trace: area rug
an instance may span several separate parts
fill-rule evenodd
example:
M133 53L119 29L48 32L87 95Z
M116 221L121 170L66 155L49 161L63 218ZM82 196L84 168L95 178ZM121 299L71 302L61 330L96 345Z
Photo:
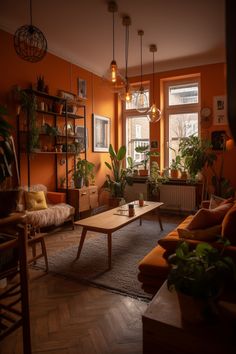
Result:
M150 299L151 295L147 294L142 290L141 285L137 278L138 274L138 263L152 248L156 246L159 239L176 227L175 223L163 223L164 232L160 230L159 224L156 220L144 220L141 227L138 220L113 233L112 238L112 269L108 270L108 256L107 235L98 233L88 232L83 247L79 260L74 261L77 253L78 247L77 245L72 246L50 256L49 257L49 271L91 285L137 298ZM81 228L77 228L74 232L81 233ZM58 234L65 232L61 230ZM39 259L38 265L41 264Z

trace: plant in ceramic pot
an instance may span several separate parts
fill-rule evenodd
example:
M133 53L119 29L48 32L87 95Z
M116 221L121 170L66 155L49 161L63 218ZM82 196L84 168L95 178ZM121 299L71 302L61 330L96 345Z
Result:
M17 162L14 149L13 143L13 139L11 135L12 126L8 122L4 117L7 116L7 111L4 106L0 105L0 217L5 217L16 207L16 203L18 195L18 190L13 187L13 183L12 176L13 178L12 166L14 162ZM17 184L19 185L19 180L17 180Z
M76 164L76 167L74 171L73 172L73 178L75 185L76 188L82 188L83 185L89 186L89 183L94 183L94 169L95 165L91 162L87 161L89 160L79 158ZM72 171L71 169L70 172Z
M182 318L189 322L201 322L215 314L216 310L216 301L226 285L236 281L236 267L234 261L229 257L223 255L225 247L230 244L226 239L221 251L213 247L207 243L199 243L194 250L190 250L189 246L187 242L183 242L177 247L176 252L167 259L172 266L168 276L167 285L169 290L175 290L178 295L181 310Z
M154 151L150 151L149 145L146 145L142 146L137 146L135 149L136 152L142 154L143 158L140 163L140 164L144 166L144 169L140 169L139 172L141 176L148 176L148 163L150 159L151 156L159 156L159 153Z

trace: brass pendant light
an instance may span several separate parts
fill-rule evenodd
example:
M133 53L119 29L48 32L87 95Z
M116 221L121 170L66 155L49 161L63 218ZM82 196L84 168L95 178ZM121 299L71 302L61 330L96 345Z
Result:
M122 23L125 27L125 79L124 92L122 93L120 93L120 98L125 101L129 103L132 99L132 95L129 83L128 76L128 58L129 40L129 27L131 24L131 18L128 16L124 16L123 19Z
M116 83L118 74L118 69L117 64L115 60L115 41L114 28L115 24L114 17L115 12L119 11L118 10L118 7L115 1L109 1L108 4L108 11L112 13L112 23L113 47L113 58L110 64L110 79L112 83Z
M153 83L152 88L152 105L149 110L148 109L147 116L148 120L152 123L158 122L161 118L161 113L160 109L158 109L155 103L155 83L154 64L154 55L156 51L157 53L157 47L155 44L151 44L153 45L150 45L150 51L153 55L153 70L152 79Z
M137 90L136 105L136 110L141 113L143 113L147 112L148 103L148 99L143 86L142 79L142 38L144 34L144 31L139 29L138 34L140 37L140 56L141 60L140 71L140 87L138 91Z

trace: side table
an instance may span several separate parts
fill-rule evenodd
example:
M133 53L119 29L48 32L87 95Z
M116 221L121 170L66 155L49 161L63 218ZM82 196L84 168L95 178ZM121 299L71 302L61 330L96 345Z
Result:
M216 319L215 323L208 324L204 323L200 325L195 325L182 323L180 309L177 296L175 292L170 292L167 288L166 281L150 303L142 317L143 327L143 354L154 354L158 353L165 354L174 354L178 353L185 354L197 354L201 353L214 354L220 354L224 353L231 354L236 353L236 344L235 337L236 333L233 333L233 329L230 322L220 317Z

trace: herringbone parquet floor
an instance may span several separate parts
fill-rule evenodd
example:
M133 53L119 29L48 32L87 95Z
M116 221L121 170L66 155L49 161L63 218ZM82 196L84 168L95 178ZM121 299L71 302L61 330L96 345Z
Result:
M132 354L142 354L142 327L141 316L147 307L147 303L129 297L123 296L92 287L85 286L76 282L57 275L48 274L30 281L30 305L32 349L34 354ZM18 329L0 343L0 354L22 354L22 330ZM46 243L49 257L54 252L74 244L78 244L79 237L71 236L69 232L66 239L57 236L56 234L46 238ZM35 276L40 271L30 270L31 276Z

